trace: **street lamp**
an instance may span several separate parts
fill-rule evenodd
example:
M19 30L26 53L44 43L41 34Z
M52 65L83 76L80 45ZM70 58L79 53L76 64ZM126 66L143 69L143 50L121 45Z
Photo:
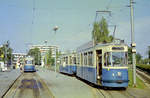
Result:
M56 63L57 58L56 57L56 51L57 53L56 48L55 46L55 73L56 71L56 65L57 61ZM58 31L58 26L55 26L53 29L56 35L56 33L57 29Z
M55 35L57 30L58 30L58 26L56 26L52 29L55 31Z

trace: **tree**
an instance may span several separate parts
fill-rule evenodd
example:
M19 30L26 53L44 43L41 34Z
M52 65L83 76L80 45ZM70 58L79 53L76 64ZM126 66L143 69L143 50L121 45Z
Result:
M146 58L141 61L143 65L144 64L148 64L150 60L150 59Z
M8 64L9 66L11 62L11 60L13 56L12 54L13 50L10 46L10 42L8 40L5 44L4 43L0 49L0 60Z
M52 56L52 50L50 48L46 55L47 60L47 64L51 66L54 65L54 58Z
M61 51L56 51L56 58L58 59L61 55Z
M28 53L28 55L32 56L33 58L34 56L34 60L36 65L40 65L41 63L41 53L39 48L33 48L35 49L30 49Z
M0 61L4 61L4 53L2 47L0 49Z
M57 64L60 64L60 56L62 55L61 52L62 51L56 51L56 54Z
M132 48L130 46L128 49L128 60L129 64L132 64Z
M132 48L130 46L128 49L128 60L129 64L132 64ZM142 57L140 53L137 53L136 56L136 61L138 64L141 63Z
M137 53L136 56L136 60L137 64L141 63L141 61L142 57L140 53Z
M107 23L105 18L103 16L100 22L94 22L92 34L92 38L94 39L94 42L95 44L103 42L105 43L114 41L113 40L113 36L109 36L108 24Z

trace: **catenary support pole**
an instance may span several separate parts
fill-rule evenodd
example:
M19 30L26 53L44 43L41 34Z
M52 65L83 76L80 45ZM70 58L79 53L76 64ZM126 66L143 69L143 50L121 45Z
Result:
M136 57L135 59L136 53L136 45L135 40L134 36L135 38L134 31L134 15L133 2L134 4L133 0L130 0L130 16L131 20L130 18L131 28L131 40L132 54L132 64L133 78L133 86L136 86Z

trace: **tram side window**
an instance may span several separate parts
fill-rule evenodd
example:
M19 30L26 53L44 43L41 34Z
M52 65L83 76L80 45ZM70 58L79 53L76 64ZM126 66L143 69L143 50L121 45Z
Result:
M60 61L61 66L62 65L63 59L61 57Z
M76 64L76 57L73 57L73 64Z
M77 65L80 65L80 55L78 53L77 58Z
M81 54L80 61L81 59L81 64L80 64L82 67L83 63L83 54Z
M65 62L66 63L65 57L63 57L62 64Z
M60 57L60 65L62 61L62 60Z
M108 66L111 65L110 54L109 52L108 52L104 54L104 66Z
M128 53L126 51L125 56L126 60L125 58L125 64L128 64L128 58L127 60L128 56Z
M84 65L87 65L87 53L84 53Z
M66 64L68 64L68 57L66 57Z
M71 66L72 62L72 58L73 57L69 56L69 61L70 61L69 63Z
M88 52L88 64L91 66L93 66L93 58L92 60L93 56L93 52Z

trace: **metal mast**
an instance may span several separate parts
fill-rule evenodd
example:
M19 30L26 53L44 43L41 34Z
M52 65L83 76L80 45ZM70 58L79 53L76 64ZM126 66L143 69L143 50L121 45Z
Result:
M136 51L136 45L135 41L134 28L134 11L133 4L134 4L133 0L130 0L130 16L131 20L130 18L131 28L131 40L132 54L132 62L133 76L133 86L136 86L136 57L135 59Z

